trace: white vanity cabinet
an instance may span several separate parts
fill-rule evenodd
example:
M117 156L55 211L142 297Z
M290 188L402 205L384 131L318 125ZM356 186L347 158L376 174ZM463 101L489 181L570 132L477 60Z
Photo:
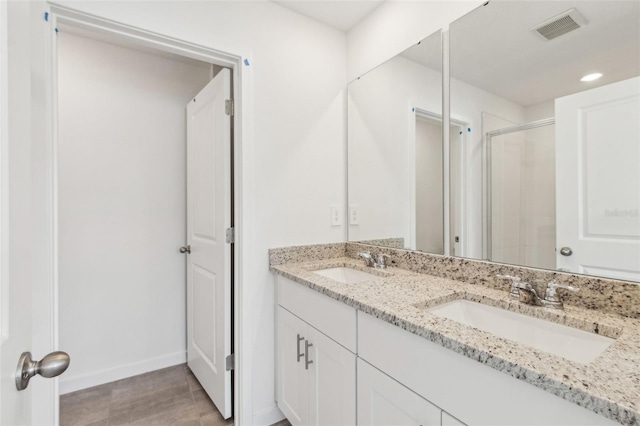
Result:
M352 339L355 346L355 310L340 304L342 309L336 318L333 314L333 300L278 276L278 299L276 327L277 341L276 357L277 391L277 405L293 425L356 425L356 355L352 352L322 332L318 328L342 330L336 334L345 339L344 328L353 327ZM297 312L301 316L295 315L287 307ZM339 320L346 320L347 324L340 324Z
M276 350L277 405L293 425L317 425L327 426L348 425L483 426L613 426L617 423L539 388L365 313L279 275L277 279Z

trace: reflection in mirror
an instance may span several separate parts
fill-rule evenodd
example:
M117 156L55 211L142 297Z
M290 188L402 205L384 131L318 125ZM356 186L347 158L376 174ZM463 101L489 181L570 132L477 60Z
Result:
M443 254L447 248L449 237L443 231L443 223L448 212L448 205L444 201L445 195L443 169L445 152L442 141L442 75L441 32L439 31L349 84L348 89L348 148L349 240L401 248L405 247Z
M640 1L499 1L495 0L472 12L450 25L450 110L453 121L469 123L465 139L450 156L451 214L462 225L454 231L459 243L453 243L456 254L472 258L628 280L640 280Z

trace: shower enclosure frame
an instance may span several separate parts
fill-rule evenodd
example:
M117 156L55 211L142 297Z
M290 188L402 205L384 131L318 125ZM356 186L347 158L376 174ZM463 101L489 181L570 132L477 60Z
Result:
M492 247L492 176L491 170L492 146L492 138L517 132L538 128L555 124L555 117L543 119L520 125L507 127L484 133L484 143L483 180L485 184L483 199L484 207L484 230L483 259L489 261L494 261L491 259Z

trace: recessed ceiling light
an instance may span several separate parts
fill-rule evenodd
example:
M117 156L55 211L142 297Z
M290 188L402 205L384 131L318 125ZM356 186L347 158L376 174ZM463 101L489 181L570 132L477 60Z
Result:
M580 81L583 82L588 82L596 80L602 77L604 75L601 73L591 73L593 74L589 74L582 77Z

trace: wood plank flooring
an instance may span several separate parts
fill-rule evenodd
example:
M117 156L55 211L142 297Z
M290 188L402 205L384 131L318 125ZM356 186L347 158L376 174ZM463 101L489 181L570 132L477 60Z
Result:
M104 426L127 425L150 426L218 426L234 424L232 419L224 420L187 366L183 364L67 394L60 396L60 426Z

